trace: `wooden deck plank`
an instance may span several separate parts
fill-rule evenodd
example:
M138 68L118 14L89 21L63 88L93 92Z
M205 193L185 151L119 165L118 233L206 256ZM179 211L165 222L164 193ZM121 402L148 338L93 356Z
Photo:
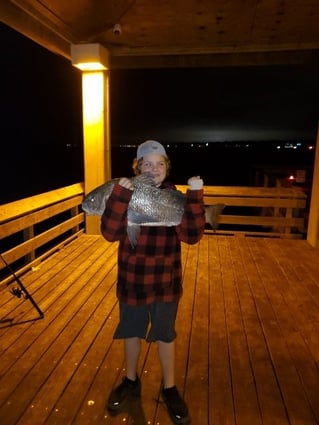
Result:
M244 327L240 303L236 286L236 271L232 263L231 251L228 238L222 238L220 242L221 263L225 304L227 328L229 348L230 364L232 380L232 389L236 419L239 424L243 424L253 423L257 425L261 423L260 414L251 364L248 345Z
M209 285L209 281L206 267L208 255L208 243L207 239L202 239L198 245L191 247L190 254L194 262L192 268L194 271L194 283L191 288L186 284L184 292L187 292L187 297L189 300L189 306L188 311L178 317L183 321L183 327L188 323L189 334L188 339L188 346L184 343L180 344L180 349L184 351L188 348L188 354L185 372L187 379L187 383L185 397L187 401L191 417L195 423L206 423L209 413L208 383L209 377L208 351L209 343L208 337L209 327L209 300L207 296L207 290ZM194 251L196 247L198 252Z
M319 311L319 250L311 247L304 240L248 238L216 235L206 235L199 244L192 246L182 245L184 292L177 317L176 368L176 382L188 403L193 424L222 425L244 424L283 425L319 424L319 339L318 335ZM38 265L38 269L23 275L23 281L46 314L42 320L35 320L37 313L29 301L16 299L9 292L10 287L2 288L0 304L1 319L13 318L13 326L4 320L0 324L0 423L4 425L39 425L140 424L167 425L171 423L164 405L158 402L161 376L156 344L143 343L139 367L142 384L142 399L129 404L126 410L113 417L105 409L105 402L113 386L119 383L125 373L122 341L114 341L112 337L118 320L118 305L115 292L116 272L116 244L109 244L102 238L83 235Z
M63 261L55 263L53 268L62 267L62 271L47 275L43 269L44 274L42 278L37 278L38 283L44 291L43 296L47 296L46 303L48 307L43 310L46 312L46 320L40 320L36 328L33 323L29 323L23 327L24 333L20 331L21 327L19 323L11 328L6 330L6 341L8 332L15 336L15 346L10 342L8 349L16 353L25 351L26 347L31 346L40 335L41 332L46 333L46 337L50 343L52 336L45 332L52 322L56 329L58 322L64 327L68 314L74 314L71 309L66 309L73 297L82 292L82 288L78 282L81 275L88 267L79 257L78 261L83 263L82 269L79 266L73 273L71 279L71 267L66 267ZM81 298L78 298L77 304L72 302L72 306L76 311L77 306L81 305ZM30 304L25 301L22 307L27 307L28 311L32 308ZM1 368L7 369L8 366L3 359L1 363ZM10 354L5 359L10 361ZM58 287L58 291L52 290ZM74 261L73 256L70 261ZM55 322L58 317L59 321ZM45 281L46 288L43 283ZM97 248L93 247L94 251ZM85 253L89 252L86 249ZM63 313L62 317L59 315Z
M307 399L310 404L312 411L317 423L319 423L319 395L318 391L319 373L318 316L318 301L314 296L307 283L308 273L305 268L302 278L295 273L291 260L284 262L289 256L282 256L281 250L276 250L277 246L272 246L272 256L274 254L280 268L280 272L275 274L276 278L276 285L283 296L280 300L284 301L277 306L278 316L283 333L285 334L289 350L294 360L294 363Z
M48 276L52 276L60 272L60 268L57 264L66 256L70 255L69 251L71 247L75 250L72 253L74 259L78 256L83 255L84 249L95 242L93 239L85 238L82 246L76 246L73 244L68 245L63 249L57 252L50 257L50 262L43 262L38 268L34 268L34 272L23 275L22 281L36 301L40 305L42 301L38 292L41 291L42 286L38 283L37 276L40 274L43 282L45 282L44 277L44 272L48 273ZM26 320L31 317L15 317L15 310L19 308L19 304L16 299L7 296L3 301L3 311L7 311L7 316L2 315L2 318L6 318L10 314L15 322L20 322L25 319ZM37 315L34 314L33 307L27 303L24 307L24 313L31 311L33 319ZM47 295L46 291L43 291L43 299L47 300ZM9 287L10 289L16 285L14 281ZM4 293L9 288L5 285L5 291L2 287ZM70 267L72 267L72 261L70 261ZM7 333L12 334L12 330ZM41 273L37 273L41 269Z
M92 377L109 348L111 337L109 325L105 326L108 321L108 315L111 314L116 304L116 299L114 291L106 290L102 280L95 292L94 299L92 295L88 300L68 324L68 332L64 332L59 335L60 341L57 342L59 346L65 346L66 348L63 354L63 362L59 362L36 395L33 399L33 404L42 409L44 417L49 405L51 407L50 416L46 422L47 424L58 423L71 423L75 412L79 409L82 399L79 397L74 398L74 388L80 388L84 395L87 393ZM56 357L57 353L51 353L42 358L43 365L47 363L52 357ZM111 282L115 282L116 275L114 267L112 272L108 277ZM99 339L101 336L105 342L104 348ZM95 298L100 299L99 303L96 303ZM68 408L72 404L72 411ZM89 345L85 341L90 341ZM105 314L106 311L111 313ZM34 423L34 417L32 423Z
M220 237L209 238L209 254L208 263L209 289L208 296L210 301L209 346L209 365L210 369L209 380L209 392L210 406L209 423L215 425L221 424L232 425L235 423L235 416L231 373L229 348L226 317L225 298L223 286L223 279L221 265L221 256L219 246L219 241Z
M55 277L60 277L60 282L64 282L65 274L70 275L76 263L76 258L82 259L84 254L89 247L95 250L94 240L87 239L79 246L70 245L56 254L50 257L50 261L43 262L36 272L29 273L23 278L24 284L28 289L38 304L44 311L57 296L61 296L60 291L54 291L53 283L55 286L59 285L59 281L54 281ZM27 320L36 318L37 314L32 306L29 302L19 303L16 298L10 297L10 303L5 302L3 306L8 313L2 317L12 317L14 324L20 324ZM21 338L22 333L20 327L9 327L5 330L1 328L1 335L4 337L8 347L12 346L14 339ZM23 326L24 332L34 324L30 321L28 326ZM63 267L63 260L68 257L68 265Z
M89 271L93 274L99 266L95 260L92 265L88 259L88 263L82 262L73 274L69 275L70 269L65 270L65 262L62 271L58 276L61 280L65 271L63 286L65 291L60 284L60 296L52 302L51 306L46 313L46 320L39 321L36 326L30 327L29 332L25 332L22 338L18 340L19 347L28 345L28 349L23 352L17 360L13 355L15 361L10 374L7 373L0 391L1 399L4 391L9 399L8 408L0 410L8 422L11 415L17 416L31 401L43 383L43 379L47 380L61 361L64 361L64 356L72 342L77 340L81 321L86 320L92 309L90 302L91 292L96 290L96 282L87 280L88 276L84 273ZM110 256L112 264L114 270L114 250L112 249ZM21 376L19 365L29 372ZM16 347L9 348L7 356L11 358L10 353L15 351ZM98 256L99 250L94 250L94 260ZM52 397L54 392L52 387L47 394ZM105 252L105 247L101 246L100 251ZM105 278L105 271L103 270L102 278ZM111 282L115 283L115 274ZM86 311L80 315L82 309ZM82 281L78 278L82 275ZM33 341L32 346L29 341ZM53 387L58 390L57 386Z
M244 238L239 239L237 238L233 247L232 252L234 268L237 270L237 285L239 297L242 308L242 313L249 349L251 364L253 371L257 395L263 424L267 425L283 424L287 423L287 417L285 407L282 401L280 389L273 368L272 360L264 330L265 325L263 320L269 320L273 321L273 316L271 310L267 312L267 316L263 317L259 314L258 305L255 298L255 292L262 294L262 281L259 275L254 256L252 255L253 251L249 247L249 240Z
M316 422L301 384L300 378L294 361L294 357L289 348L290 337L292 329L292 325L290 321L291 312L285 308L285 305L289 288L284 294L280 292L281 280L282 276L271 251L266 249L265 243L262 247L256 241L250 240L250 245L254 250L254 257L256 261L259 272L262 277L264 287L264 291L262 295L263 301L258 304L262 316L266 318L270 314L273 316L271 321L263 319L264 326L266 337L268 343L275 371L279 384L289 419L292 424L302 423L315 424ZM267 299L268 303L264 303Z

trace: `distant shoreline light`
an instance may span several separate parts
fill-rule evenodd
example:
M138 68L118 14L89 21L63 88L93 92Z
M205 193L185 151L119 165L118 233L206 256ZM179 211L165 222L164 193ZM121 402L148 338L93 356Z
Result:
M295 150L305 148L310 151L315 149L314 145L308 142L287 142L283 141L279 142L270 141L260 142L249 142L227 141L223 142L176 142L162 143L167 148L185 148L187 147L197 149L209 148L215 146L222 146L228 148L257 148L262 146L265 147L265 146L279 150L283 149L288 150ZM120 144L118 145L113 145L113 147L126 148L130 148L137 149L139 144Z

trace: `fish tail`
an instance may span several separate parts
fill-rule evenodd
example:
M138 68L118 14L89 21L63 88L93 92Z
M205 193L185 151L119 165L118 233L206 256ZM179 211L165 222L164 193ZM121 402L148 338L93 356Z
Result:
M225 207L225 204L217 204L213 205L205 206L205 215L206 223L208 223L214 231L218 229L218 227L219 217Z

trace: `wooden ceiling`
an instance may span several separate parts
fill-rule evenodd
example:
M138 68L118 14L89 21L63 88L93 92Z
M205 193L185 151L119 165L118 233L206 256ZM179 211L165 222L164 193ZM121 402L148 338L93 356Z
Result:
M1 21L53 52L69 58L71 44L88 43L100 43L110 51L112 68L189 67L284 64L304 63L309 64L319 63L319 0L314 0L0 0L0 17ZM121 24L121 33L114 33L115 24Z

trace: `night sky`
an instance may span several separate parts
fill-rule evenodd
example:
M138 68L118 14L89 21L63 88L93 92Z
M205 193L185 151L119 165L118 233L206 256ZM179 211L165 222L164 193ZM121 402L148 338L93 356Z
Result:
M113 120L112 125L113 142L118 143L152 137L164 141L191 142L291 140L315 140L319 115L319 69L311 69L303 67L251 67L247 68L184 69L116 71L111 76L111 92Z
M138 143L148 137L164 141L186 142L282 140L315 140L319 115L319 67L285 66L243 68L115 70L111 72L111 121L112 143ZM8 130L15 142L23 135L36 143L81 143L81 80L79 71L73 68L69 61L50 52L1 23L0 36L2 41L1 70L3 77L1 81L1 127Z
M81 75L67 60L50 52L22 35L0 23L1 53L0 57L1 73L0 85L1 99L0 103L1 111L1 133L10 136L5 139L12 144L24 145L27 141L33 145L44 144L48 145L53 144L82 143L81 112Z

